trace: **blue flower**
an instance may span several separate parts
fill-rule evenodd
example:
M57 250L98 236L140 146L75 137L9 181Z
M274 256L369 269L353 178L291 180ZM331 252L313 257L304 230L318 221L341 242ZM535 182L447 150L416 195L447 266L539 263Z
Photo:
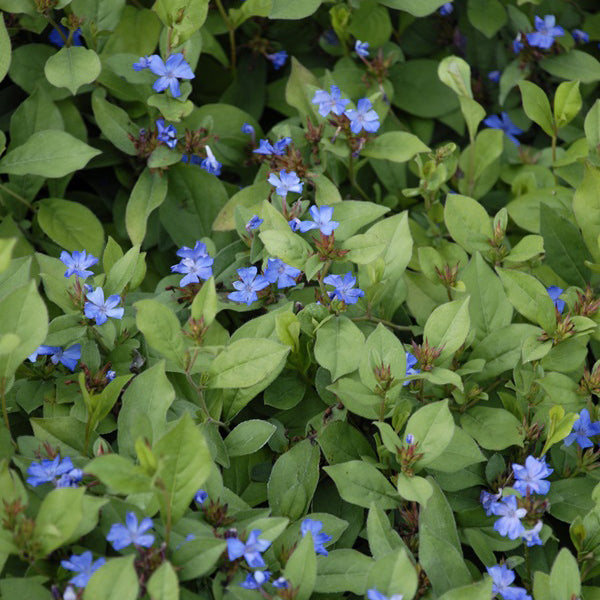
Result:
M153 520L147 517L138 524L137 516L132 512L126 513L126 525L119 523L113 524L106 538L112 545L115 550L121 550L132 544L148 548L153 544L155 539L154 535L144 533L153 527Z
M263 584L267 582L271 576L271 572L267 570L263 571L256 571L252 573L248 573L245 581L239 585L244 588L253 590L261 588Z
M77 488L83 477L83 470L75 468L60 476L60 478L56 481L55 486L58 488L67 488L65 487Z
M66 457L61 461L59 454L53 460L43 459L40 463L32 462L27 470L28 477L26 481L30 485L34 487L47 483L52 483L56 484L60 477L75 470L70 457Z
M114 380L116 376L116 372L113 370L109 370L108 372L107 370L106 377L107 381L110 382Z
M334 291L329 293L331 300L340 300L349 305L357 303L359 298L364 296L364 291L359 288L352 287L356 284L356 279L351 272L347 272L342 278L340 275L329 275L323 279L324 283L335 287Z
M561 26L556 26L556 19L554 15L547 15L542 18L536 15L534 21L536 31L531 33L527 33L527 40L530 45L542 49L549 49L553 44L555 38L564 35L564 30Z
M134 70L139 71L150 68L150 56L142 56L144 57L140 57L138 62L132 64Z
M532 529L526 530L522 533L521 537L528 547L536 545L544 545L539 535L543 525L542 521L538 521Z
M512 43L513 53L517 54L523 50L524 46L523 42L522 41L522 34L518 33Z
M70 584L66 588L64 594L63 592L62 600L77 600L77 594L74 589Z
M403 594L394 594L389 597L386 596L380 592L375 588L367 589L367 596L368 600L403 600Z
M259 147L252 152L265 155L276 155L281 156L285 154L285 148L291 143L292 139L289 137L285 137L273 144L273 145L267 140L263 139L259 140Z
M177 145L177 132L176 128L172 125L165 126L165 122L164 119L159 119L156 121L157 131L157 140L162 142L172 149Z
M272 582L272 584L275 588L282 589L286 589L290 586L288 582L285 578L281 576Z
M251 231L256 229L260 227L260 225L265 221L256 215L254 215L248 222L245 227L246 231L250 232Z
M93 291L89 292L85 295L88 301L84 303L84 314L89 319L95 319L97 326L101 325L107 321L109 317L118 319L122 319L124 312L124 308L116 308L121 301L121 297L116 294L109 296L105 302L103 289L99 286Z
M367 42L363 42L359 40L356 40L354 49L358 56L363 57L365 58L369 56L369 43Z
M572 31L572 35L575 41L579 43L585 43L589 42L589 34L588 34L582 30L578 29L573 29Z
M194 497L194 501L199 504L203 504L208 498L208 494L205 490L199 489L196 493Z
M488 79L493 82L498 83L501 77L501 71L497 70L493 70L495 71L490 71L488 74Z
M554 304L556 309L560 313L562 313L565 307L566 302L558 297L565 291L563 289L557 286L551 286L547 288L547 291Z
M564 444L569 447L575 440L580 447L581 448L588 448L593 447L594 443L589 438L600 434L600 422L591 422L590 414L587 408L584 408L579 415L579 419L575 421L572 432L564 439Z
M501 536L508 537L513 540L519 538L525 530L520 520L527 515L527 510L523 508L518 508L516 496L512 495L504 498L502 500L491 505L492 514L502 517L494 522L494 528Z
M277 282L278 289L282 289L288 287L296 286L296 278L301 274L300 270L284 263L281 259L269 257L267 267L264 272L264 276L270 284Z
M80 252L78 251L73 251L71 255L65 251L61 251L60 259L67 268L64 276L69 279L73 274L85 280L89 276L93 275L93 271L87 270L92 266L97 264L99 259L90 254L88 256L85 249Z
M406 351L406 368L405 377L409 377L409 376L418 374L421 372L420 369L414 369L414 367L418 361L416 357L410 352ZM404 381L403 386L409 385L410 381Z
M242 126L241 128L241 132L249 135L253 136L255 135L255 131L252 125L248 124L250 123L245 122Z
M499 129L503 131L515 145L519 146L520 142L515 136L523 133L523 131L513 123L507 113L503 111L500 116L492 115L484 119L483 123L490 128Z
M351 131L355 134L359 134L363 129L368 132L374 133L379 129L380 125L379 117L375 110L372 109L372 105L369 99L363 98L357 102L357 109L346 109L345 114L351 122Z
M330 85L330 94L324 90L317 90L311 101L314 104L318 104L318 112L323 117L327 117L331 111L336 115L340 116L344 113L346 105L350 102L350 99L341 99L341 91L339 87L335 85Z
M157 92L161 92L169 88L173 97L177 97L181 95L179 83L178 79L193 79L195 76L189 64L185 61L182 53L175 53L168 57L165 63L159 55L151 55L148 60L148 67L153 74L160 76L153 85L153 89Z
M312 536L314 547L314 551L318 554L325 556L328 556L328 551L324 548L324 544L334 539L329 535L321 532L323 525L321 521L309 519L307 518L302 521L301 526L301 532L303 539L309 531Z
M285 154L285 150L288 145L292 142L292 137L285 137L278 141L273 144L273 154L281 156Z
M93 573L106 563L105 558L100 558L94 562L92 552L90 551L86 551L80 555L73 555L67 560L61 560L61 566L66 569L78 574L69 580L69 583L81 588L85 587Z
M215 157L212 151L208 145L204 147L205 149L207 157L200 162L200 167L205 170L209 173L213 174L218 177L221 172L222 165Z
M199 283L200 279L205 280L209 279L212 275L212 267L214 260L208 253L205 243L197 241L193 249L185 246L178 250L176 254L183 259L176 265L171 266L171 271L186 275L180 281L180 286L184 287L190 283Z
M258 539L262 532L256 528L249 534L246 544L237 538L227 538L227 548L229 560L232 561L243 556L248 564L251 568L262 568L266 566L261 554L269 548L271 544L270 541Z
M39 355L50 355L52 363L55 364L61 363L72 371L75 369L77 362L80 358L81 354L81 344L77 344L64 351L60 347L56 347L43 345L39 346L27 359L34 363Z
M512 465L513 471L516 481L513 488L523 495L530 493L534 493L543 495L547 494L550 488L550 482L543 480L553 473L553 469L547 465L544 458L538 459L532 456L527 456L524 466L514 463Z
M501 491L495 494L482 490L480 497L480 502L484 509L487 516L491 516L493 513L492 507L501 497Z
M415 438L413 434L411 433L410 433L406 435L405 440L406 444L411 445L415 442Z
M332 235L333 231L339 226L339 222L333 221L331 220L333 216L333 208L328 206L323 206L319 207L315 206L311 206L309 212L314 221L304 221L297 224L297 228L303 233L312 229L318 229L322 234L327 236ZM293 232L295 228L291 225Z
M199 156L195 155L189 155L184 154L183 156L182 154L181 162L192 164L201 164L202 160Z
M447 16L453 13L454 8L451 2L448 2L441 6L439 10L439 14L443 16Z
M60 48L61 48L65 45L65 41L57 29L53 29L49 35L48 39L51 43ZM83 44L81 37L81 30L82 29L78 28L73 31L71 41L71 46L82 46ZM69 30L59 23L58 26L63 35L68 38L69 34Z
M525 589L511 585L515 578L515 573L505 565L497 565L492 567L487 568L488 574L491 576L493 585L492 590L493 595L500 594L504 600L522 600L531 599L527 594Z
M261 290L269 285L269 281L261 275L257 275L257 268L253 266L248 268L244 268L236 269L241 281L233 281L233 287L237 290L228 294L228 298L233 301L246 303L248 306L258 299L256 292Z
M273 173L269 176L268 181L272 185L276 187L276 193L281 197L285 198L288 192L294 192L301 193L303 188L303 182L301 182L296 173L292 170L289 174L286 170L280 170L279 177Z
M267 54L266 57L269 61L271 61L275 69L278 70L285 65L288 57L288 53L284 50L271 54Z

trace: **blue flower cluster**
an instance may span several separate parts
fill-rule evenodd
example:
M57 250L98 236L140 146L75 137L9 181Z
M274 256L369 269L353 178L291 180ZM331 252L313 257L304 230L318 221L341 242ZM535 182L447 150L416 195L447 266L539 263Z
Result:
M176 53L169 56L165 62L159 55L155 55L140 57L139 61L133 64L134 70L139 71L148 69L154 74L159 78L153 83L153 89L157 92L161 92L169 88L173 97L178 97L181 95L179 79L193 79L195 76L189 64L186 62L182 53Z
M73 487L77 487L83 476L83 472L73 466L71 458L66 456L62 461L59 454L53 459L43 459L40 463L32 462L27 470L28 477L26 481L31 486L36 487L45 483L52 483L56 488Z
M206 245L197 240L194 249L184 246L175 253L182 259L178 264L171 266L171 271L186 275L179 281L182 288L191 283L199 283L200 280L208 280L212 275L212 267L214 260L208 253Z

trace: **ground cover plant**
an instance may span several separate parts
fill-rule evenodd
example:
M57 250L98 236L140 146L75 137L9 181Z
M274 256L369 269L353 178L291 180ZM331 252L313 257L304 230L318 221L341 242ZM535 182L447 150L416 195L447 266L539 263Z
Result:
M600 596L600 490L599 484L600 394L600 100L600 17L595 0L175 0L0 0L0 597L75 600L214 600L367 598L371 600L598 600Z

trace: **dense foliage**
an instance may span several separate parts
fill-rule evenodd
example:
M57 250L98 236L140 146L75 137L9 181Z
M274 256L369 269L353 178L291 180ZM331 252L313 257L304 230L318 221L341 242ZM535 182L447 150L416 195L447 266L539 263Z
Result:
M600 436L600 296L600 100L596 100L600 72L597 0L155 0L0 0L0 424L0 595L3 599L292 600L359 598L374 600L599 600L600 591L600 454L594 447Z

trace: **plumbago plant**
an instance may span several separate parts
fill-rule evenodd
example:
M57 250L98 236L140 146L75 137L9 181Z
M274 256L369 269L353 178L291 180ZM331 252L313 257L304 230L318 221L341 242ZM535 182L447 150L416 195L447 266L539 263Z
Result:
M273 599L596 600L600 597L600 457L595 445L600 438L600 277L600 64L597 59L600 25L595 0L337 0L155 0L0 0L0 404L0 597L75 600Z

